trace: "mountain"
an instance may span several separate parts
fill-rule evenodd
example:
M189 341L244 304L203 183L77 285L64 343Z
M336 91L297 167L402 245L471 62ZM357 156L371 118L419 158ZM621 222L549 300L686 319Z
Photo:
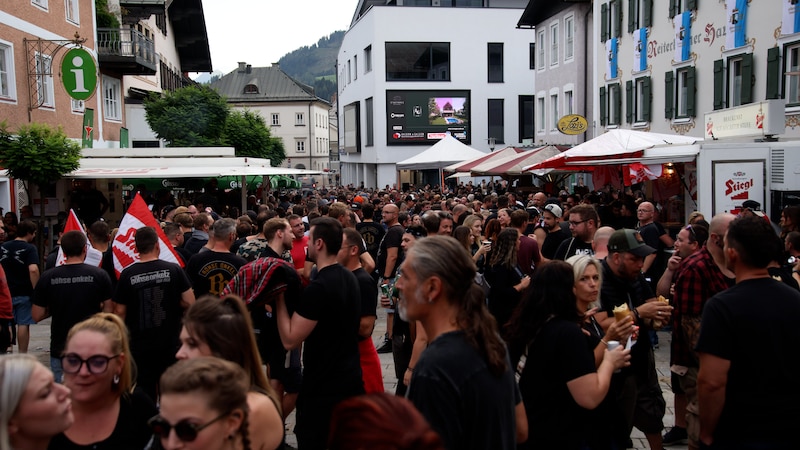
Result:
M200 84L208 84L212 83L223 76L225 74L220 71L215 71L211 73L203 72L205 73L199 73L197 77L193 80Z
M297 80L314 87L316 96L329 101L337 93L336 78L336 58L344 36L345 31L336 31L328 36L322 38L314 45L302 47L285 55L279 60L280 68L289 75Z

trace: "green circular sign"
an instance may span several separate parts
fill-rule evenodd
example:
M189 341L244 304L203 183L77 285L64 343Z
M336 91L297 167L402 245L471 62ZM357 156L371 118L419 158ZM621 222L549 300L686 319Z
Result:
M88 51L82 48L73 48L66 53L62 61L61 68L61 76L63 85L69 96L77 100L85 100L93 95L97 86L97 66L93 57Z

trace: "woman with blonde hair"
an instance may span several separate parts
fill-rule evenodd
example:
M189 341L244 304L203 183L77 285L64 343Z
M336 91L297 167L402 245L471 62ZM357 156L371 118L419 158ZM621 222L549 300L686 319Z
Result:
M282 417L277 396L267 377L256 343L250 316L243 301L237 295L228 295L220 299L210 296L201 297L186 311L180 336L181 346L176 355L179 360L196 358L203 356L214 356L237 364L243 368L248 379L249 390L247 394L247 403L250 411L249 432L253 450L272 450L278 448L282 443L284 431Z
M69 387L55 383L53 373L36 360L33 356L25 354L0 356L0 450L45 450L51 438L69 427L73 421Z
M157 412L155 405L147 395L133 388L134 380L127 328L118 316L108 313L98 313L70 328L61 360L64 374L64 384L71 389L75 420L71 427L54 437L50 444L50 449L142 449L150 439L151 434L147 427L147 420Z

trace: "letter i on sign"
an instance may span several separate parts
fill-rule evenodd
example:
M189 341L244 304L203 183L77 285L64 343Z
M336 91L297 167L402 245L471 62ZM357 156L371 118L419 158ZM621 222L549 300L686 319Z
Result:
M73 48L66 53L62 61L61 67L62 83L69 96L77 100L86 100L94 94L97 84L97 66L93 57L90 52L83 48Z

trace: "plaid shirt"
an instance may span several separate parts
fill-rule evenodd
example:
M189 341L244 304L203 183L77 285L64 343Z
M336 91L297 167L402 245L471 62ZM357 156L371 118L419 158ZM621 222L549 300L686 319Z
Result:
M687 335L692 330L685 330L682 324L684 318L700 318L706 301L716 294L728 288L733 284L733 280L727 278L715 263L712 256L704 245L701 250L685 258L681 264L674 287L674 297L672 303L674 307L672 318L673 335L672 346L672 363L685 366L698 367L698 361Z

